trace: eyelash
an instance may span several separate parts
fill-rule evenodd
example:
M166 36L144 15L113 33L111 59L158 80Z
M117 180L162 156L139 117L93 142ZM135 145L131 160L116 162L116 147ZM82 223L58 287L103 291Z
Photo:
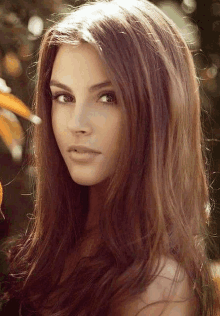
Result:
M60 93L55 93L51 95L52 101L54 101L54 100L59 102L60 103L64 103L66 102L62 102L58 101L58 99L60 96L64 96L69 98L72 99L74 98L70 95L65 93L62 93L58 92ZM68 102L73 102L71 101L70 101ZM68 103L67 101L66 103Z
M54 100L58 102L63 103L73 102L74 98L73 96L66 93L65 93L57 92L59 93L55 93L52 95L51 96L53 102ZM117 104L117 101L115 93L116 92L110 91L106 92L102 92L98 97L98 99L102 98L104 96L110 96L116 101L108 102L104 102L100 101L104 104L109 104L114 105L112 104ZM58 101L58 98L61 96L67 97L72 100L67 102L62 102Z

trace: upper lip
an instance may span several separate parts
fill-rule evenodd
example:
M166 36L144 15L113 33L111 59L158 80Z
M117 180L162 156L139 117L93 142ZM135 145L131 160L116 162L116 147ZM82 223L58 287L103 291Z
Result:
M91 148L84 146L77 145L73 145L69 147L68 148L68 152L76 150L83 150L87 152L100 153L101 153L101 152Z

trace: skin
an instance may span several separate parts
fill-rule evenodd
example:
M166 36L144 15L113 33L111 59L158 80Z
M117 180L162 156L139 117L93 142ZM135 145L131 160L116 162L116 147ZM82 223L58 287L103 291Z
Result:
M77 183L81 185L89 186L89 214L87 227L97 222L105 193L105 188L109 178L113 173L115 168L120 147L120 131L122 120L122 113L110 81L103 63L94 47L87 43L83 43L78 46L62 45L59 49L53 66L51 78L52 109L51 114L53 132L62 156L66 164L72 179ZM68 147L72 145L83 145L101 152L93 161L87 162L82 162L74 161L68 151ZM106 81L110 82L108 86L92 91L88 89L92 86ZM59 84L65 85L65 88L58 87Z

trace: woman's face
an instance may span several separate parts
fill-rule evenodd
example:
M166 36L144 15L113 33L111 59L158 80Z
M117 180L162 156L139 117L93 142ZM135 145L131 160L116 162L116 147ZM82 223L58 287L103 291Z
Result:
M76 47L69 45L62 45L59 49L53 66L50 85L52 97L52 126L55 137L62 156L66 164L73 181L81 185L92 186L100 183L109 178L114 171L120 147L119 140L122 121L122 115L120 107L117 103L116 96L103 64L96 50L90 44L84 43ZM75 152L75 146L85 146L99 153ZM82 151L82 149L78 148L77 151Z

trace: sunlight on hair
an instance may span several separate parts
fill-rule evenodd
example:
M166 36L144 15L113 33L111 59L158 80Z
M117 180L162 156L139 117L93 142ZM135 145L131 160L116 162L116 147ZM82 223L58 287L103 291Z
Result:
M9 264L6 293L8 297L18 299L19 306L33 310L36 315L91 315L95 316L112 315L128 316L147 315L195 315L194 310L198 311L197 315L215 316L215 290L210 263L206 250L209 240L208 221L210 213L209 204L210 199L208 177L206 173L206 152L202 153L203 141L200 92L191 48L198 48L200 44L196 28L177 1L164 1L160 3L161 10L148 0L125 0L99 1L95 0L73 9L69 14L60 14L64 18L52 25L44 35L40 47L34 103L34 112L43 122L34 126L31 134L32 162L29 174L34 181L34 218L29 217L29 227L12 245L8 242L4 252L8 257ZM38 123L27 109L19 107L19 113ZM4 94L0 93L7 109L14 108ZM139 312L138 302L142 297L145 311ZM156 308L160 306L168 309L163 314ZM91 86L102 88L91 93ZM121 308L122 313L116 313L114 307ZM134 301L133 310L129 307ZM211 73L215 76L215 68ZM19 147L15 154L19 155Z

